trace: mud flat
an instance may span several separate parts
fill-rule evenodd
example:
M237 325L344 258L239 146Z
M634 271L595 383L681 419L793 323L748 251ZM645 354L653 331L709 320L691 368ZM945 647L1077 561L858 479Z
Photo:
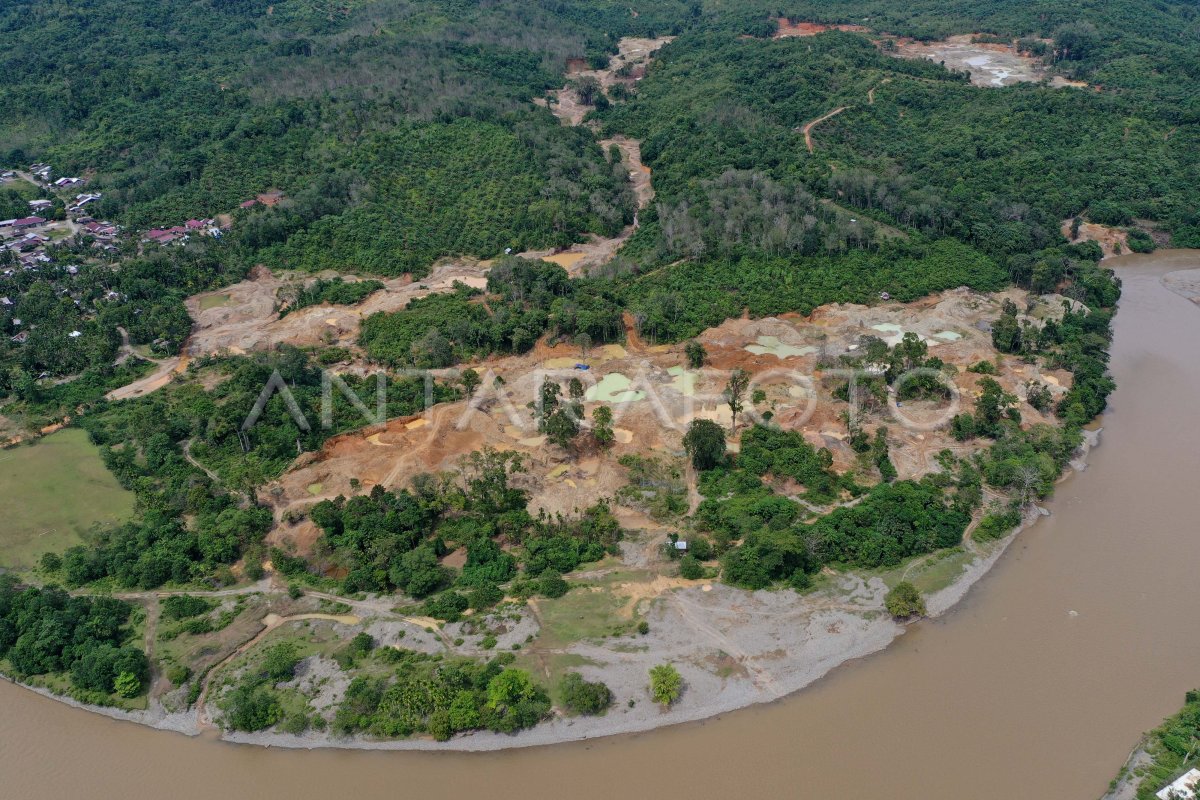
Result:
M1164 285L1171 291L1184 297L1194 303L1200 305L1200 269L1174 271L1164 276L1162 280Z

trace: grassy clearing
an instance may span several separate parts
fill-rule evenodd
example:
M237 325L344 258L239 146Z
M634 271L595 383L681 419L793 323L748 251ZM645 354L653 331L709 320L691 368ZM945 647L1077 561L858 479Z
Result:
M6 498L4 524L0 526L0 565L17 569L31 569L46 551L59 552L82 541L82 533L95 524L119 522L131 516L135 496L122 488L108 471L83 430L67 429L45 438L35 445L0 451L0 497Z
M620 591L618 584L647 582L650 577L649 573L639 571L617 570L585 583L571 580L572 588L564 597L553 599L540 598L536 602L542 630L536 642L537 647L550 650L561 649L580 641L625 636L636 630L637 617L627 612L631 598Z
M518 653L514 665L528 671L536 681L546 687L551 696L552 702L559 705L563 702L559 691L562 678L566 673L587 665L596 665L597 662L580 655L567 653L544 653L524 651Z

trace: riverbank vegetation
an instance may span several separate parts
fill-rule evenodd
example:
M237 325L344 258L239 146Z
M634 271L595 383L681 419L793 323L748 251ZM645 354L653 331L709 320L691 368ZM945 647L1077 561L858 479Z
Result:
M1191 691L1186 694L1184 708L1147 734L1129 762L1113 782L1113 789L1120 783L1130 787L1132 794L1121 795L1142 800L1155 800L1158 792L1186 771L1197 766L1200 747L1200 692Z
M142 693L149 675L149 664L145 654L135 641L130 625L132 610L130 604L111 598L72 597L60 589L22 586L11 575L0 575L0 669L24 680L58 676L67 678L64 690L78 701L102 705L113 705L116 698L132 698Z

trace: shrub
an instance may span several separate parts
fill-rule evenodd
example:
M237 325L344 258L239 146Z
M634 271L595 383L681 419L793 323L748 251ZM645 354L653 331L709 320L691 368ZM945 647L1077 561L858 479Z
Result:
M988 513L982 518L979 525L973 534L973 538L978 541L988 541L1002 537L1019 525L1021 521L1020 513L1014 509L998 513Z
M115 691L122 697L126 698L130 698L134 697L140 693L142 688L142 683L140 678L136 674L126 671L118 674L114 682Z
M452 591L448 591L427 599L423 605L423 609L428 616L453 622L459 620L462 614L469 606L468 596Z
M885 605L889 613L895 618L899 620L907 619L916 616L923 616L926 612L925 602L920 593L914 585L907 581L903 581L886 594Z
M658 703L668 706L677 701L682 691L682 679L676 668L670 664L661 664L650 669L650 688L653 699Z
M289 680L293 678L296 667L301 659L294 644L290 642L281 642L268 649L263 662L263 670L268 678L276 682Z
M282 709L277 698L262 686L260 682L248 677L233 690L223 704L225 712L224 724L235 730L251 732L267 728L275 724L281 719Z
M699 560L694 556L690 554L684 556L680 562L680 577L691 580L702 578L704 574L703 568Z
M549 598L556 598L561 597L566 594L570 587L558 572L548 569L541 574L538 580L538 589L539 593Z
M164 617L173 620L180 620L194 617L209 612L215 607L215 603L200 597L181 595L164 597L161 602L161 610Z
M469 607L478 611L492 607L502 599L504 595L502 590L495 584L491 583L486 583L475 588L468 596Z
M595 715L604 712L612 702L612 692L603 682L589 682L583 679L581 675L572 672L565 675L560 683L560 691L564 706L573 713L588 715Z

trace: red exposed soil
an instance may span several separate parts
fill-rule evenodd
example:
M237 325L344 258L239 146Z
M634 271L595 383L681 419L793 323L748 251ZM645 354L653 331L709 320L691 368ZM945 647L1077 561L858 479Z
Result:
M869 32L868 28L860 25L844 24L828 24L798 21L794 22L784 18L777 19L778 28L773 38L798 37L807 37L831 30L854 32Z

